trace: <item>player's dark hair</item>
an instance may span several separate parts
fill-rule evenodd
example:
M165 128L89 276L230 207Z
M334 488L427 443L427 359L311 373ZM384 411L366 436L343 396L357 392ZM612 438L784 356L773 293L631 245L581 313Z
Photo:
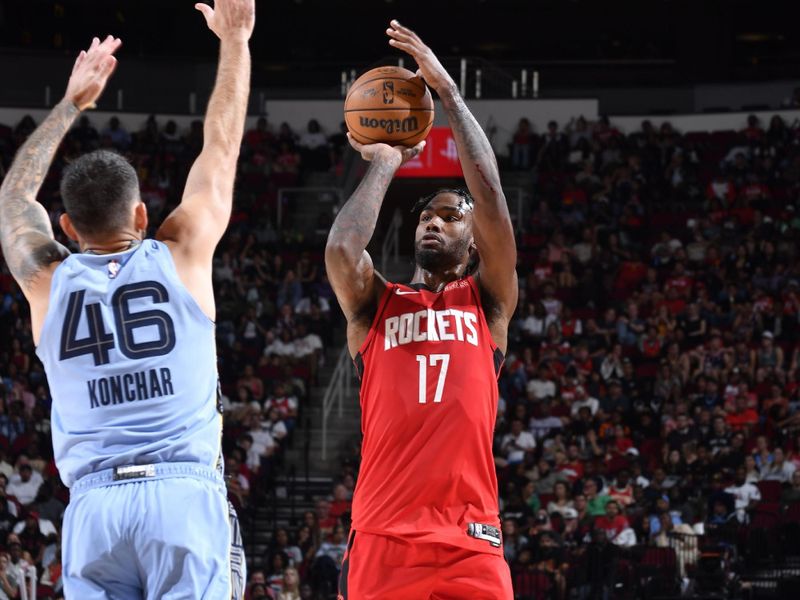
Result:
M474 200L468 191L461 188L443 188L419 199L414 205L411 210L412 213L418 213L425 209L432 200L441 194L453 194L459 197L464 204L471 210L474 208Z
M129 217L129 206L139 198L139 184L137 174L132 165L122 155L106 150L98 150L81 156L66 167L61 181L60 189L64 207L78 233L93 235L111 233L125 226Z

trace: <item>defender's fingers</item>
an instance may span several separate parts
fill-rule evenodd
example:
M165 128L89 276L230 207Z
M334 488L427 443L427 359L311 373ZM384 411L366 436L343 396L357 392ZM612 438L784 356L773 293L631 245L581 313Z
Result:
M214 14L214 9L207 4L202 3L198 3L193 7L202 13L207 23L213 18Z
M86 56L86 51L81 51L77 57L75 63L74 62L73 72L78 69L81 64L83 63Z

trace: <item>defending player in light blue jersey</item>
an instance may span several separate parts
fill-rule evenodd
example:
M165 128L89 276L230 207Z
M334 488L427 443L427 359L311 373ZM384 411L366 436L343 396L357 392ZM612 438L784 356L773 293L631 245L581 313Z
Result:
M73 254L54 240L48 214L35 200L57 148L81 111L93 107L115 68L120 39L95 40L76 60L64 98L21 148L0 189L0 239L7 264L31 305L33 336L51 387L53 448L59 473L72 492L63 527L63 578L66 597L78 600L164 598L240 599L244 565L235 514L230 516L220 464L221 417L216 400L217 378L214 327L215 308L212 284L212 256L230 218L237 159L245 122L250 76L249 40L254 26L255 0L216 0L215 6L196 5L220 41L219 69L204 124L204 147L190 172L181 204L166 219L153 239L145 239L148 222L135 170L122 156L102 150L77 158L65 171L60 187L66 212L59 222L66 235L77 243L81 253Z

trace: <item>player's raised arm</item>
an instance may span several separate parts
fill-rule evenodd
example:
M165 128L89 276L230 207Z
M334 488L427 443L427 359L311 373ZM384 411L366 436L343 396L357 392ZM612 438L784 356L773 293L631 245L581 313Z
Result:
M103 42L95 37L89 49L81 52L75 63L63 98L19 150L0 188L0 239L4 256L11 272L31 304L34 315L34 330L37 330L37 316L43 302L45 309L49 293L49 276L55 266L69 254L66 248L54 240L51 224L45 208L37 202L36 197L60 143L81 111L94 106L116 66L116 60L113 55L122 43L119 39L109 36Z
M512 316L517 303L516 250L513 227L501 185L498 168L494 152L484 132L467 107L455 83L430 48L425 45L417 34L393 20L387 30L390 45L406 52L413 57L425 82L436 91L440 98L455 139L461 164L469 191L475 199L473 231L480 258L479 275L479 284L491 297L497 309L509 320Z
M239 152L244 130L250 84L251 61L248 43L255 24L255 0L216 0L213 9L205 4L194 5L205 17L209 29L220 39L219 61L215 85L208 104L204 125L204 145L189 174L181 204L164 222L156 237L166 242L171 248L182 277L207 312L213 313L213 295L210 290L210 274L214 249L224 233L231 215L234 183ZM208 284L194 286L192 272Z
M373 235L384 196L397 169L405 162L418 155L424 147L424 141L412 148L394 147L384 144L361 145L348 134L349 143L371 163L363 179L337 215L328 236L325 255L327 273L338 300L349 322L365 314L377 300L385 282L376 272L366 248Z

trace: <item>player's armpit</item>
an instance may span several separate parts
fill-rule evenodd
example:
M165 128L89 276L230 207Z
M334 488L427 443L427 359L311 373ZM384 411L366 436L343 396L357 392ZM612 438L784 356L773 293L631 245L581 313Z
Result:
M330 282L339 303L348 321L365 319L369 320L386 285L385 279L375 270L371 257L366 251L362 251L360 260L354 261L347 247L329 242L326 248L325 255L326 271Z
M503 225L502 215L495 215L494 219L489 215L479 214L480 209L476 200L473 224L473 234L480 258L477 274L479 283L483 291L489 295L496 310L509 321L513 315L518 301L518 281L516 269L517 256L512 227ZM508 243L510 238L513 248ZM489 220L488 226L484 220Z
M226 160L211 149L204 149L190 171L181 204L167 217L159 229L156 238L165 241L169 241L180 247L182 252L201 263L210 264L216 246L224 234L232 211L236 158Z

